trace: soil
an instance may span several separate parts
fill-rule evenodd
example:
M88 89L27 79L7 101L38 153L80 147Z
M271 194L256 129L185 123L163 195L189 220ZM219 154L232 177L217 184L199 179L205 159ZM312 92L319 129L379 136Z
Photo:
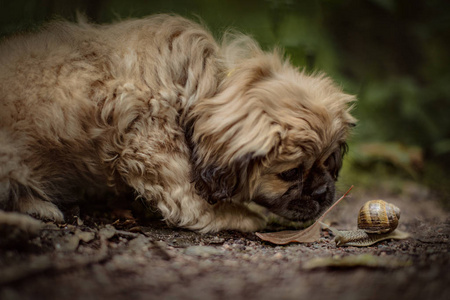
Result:
M384 200L394 203L403 210L399 229L411 233L412 238L399 241L384 241L368 247L337 247L330 232L323 230L320 241L304 244L274 245L260 240L255 234L227 231L214 234L205 234L169 227L164 222L136 219L127 211L97 214L74 213L75 217L67 224L59 225L48 223L30 239L20 232L0 243L0 299L235 299L390 299L450 299L450 260L449 249L450 220L448 212L444 212L426 191L412 187L411 193L400 196L385 196ZM357 212L362 203L374 197L353 193L330 213L325 221L338 229L354 229ZM292 225L275 220L265 231L285 229Z

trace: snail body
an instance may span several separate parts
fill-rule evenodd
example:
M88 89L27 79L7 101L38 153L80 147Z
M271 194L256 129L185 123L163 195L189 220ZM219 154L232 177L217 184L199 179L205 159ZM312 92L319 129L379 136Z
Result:
M321 223L327 228L331 230L335 236L335 241L337 246L357 246L362 247L372 245L383 240L392 239L405 239L409 237L408 233L396 229L398 225L398 221L400 217L400 209L394 205L381 200L373 200L366 202L360 210L358 217L358 230L348 231L341 231Z
M335 241L337 246L353 246L362 247L369 246L381 241L391 239L405 239L409 237L408 233L398 230L392 232L379 234L374 234L368 233L361 229L350 231L340 231L333 228L330 228L335 236Z

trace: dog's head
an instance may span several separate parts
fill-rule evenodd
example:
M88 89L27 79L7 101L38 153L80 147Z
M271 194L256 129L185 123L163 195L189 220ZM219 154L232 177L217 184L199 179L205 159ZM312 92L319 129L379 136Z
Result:
M327 77L320 75L308 75L295 69L276 53L268 54L256 51L256 56L242 61L225 76L218 94L212 98L201 101L193 108L191 129L189 136L193 146L193 176L198 193L211 203L228 200L235 201L254 201L275 213L292 220L304 221L316 218L334 201L334 185L342 164L342 158L346 149L346 138L355 121L349 112L349 104L355 98L344 93Z

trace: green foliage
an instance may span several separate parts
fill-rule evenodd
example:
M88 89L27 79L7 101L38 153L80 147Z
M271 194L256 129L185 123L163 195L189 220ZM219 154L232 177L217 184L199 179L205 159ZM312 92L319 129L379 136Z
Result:
M374 194L401 194L406 189L410 187L410 183L419 180L422 174L424 168L423 155L422 150L418 147L408 147L398 142L384 143L376 142L366 143L358 142L350 145L350 150L345 159L338 184L338 190L344 190L353 184L356 187L355 192L360 191L370 191Z

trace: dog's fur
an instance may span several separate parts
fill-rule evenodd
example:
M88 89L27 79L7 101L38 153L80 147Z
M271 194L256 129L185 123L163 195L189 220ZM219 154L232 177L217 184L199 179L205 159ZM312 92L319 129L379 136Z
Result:
M205 232L226 229L251 231L264 227L264 219L244 205L252 200L289 219L303 221L315 218L334 201L334 183L340 168L346 138L354 119L350 116L348 103L354 100L323 75L308 75L292 67L277 51L263 52L251 38L240 34L226 34L221 45L217 44L209 32L196 23L177 16L158 15L147 18L99 26L86 23L53 22L39 32L10 38L1 44L0 52L0 209L14 210L61 222L64 216L56 205L76 199L80 190L89 187L100 189L110 188L119 193L131 188L137 196L157 207L168 223Z

